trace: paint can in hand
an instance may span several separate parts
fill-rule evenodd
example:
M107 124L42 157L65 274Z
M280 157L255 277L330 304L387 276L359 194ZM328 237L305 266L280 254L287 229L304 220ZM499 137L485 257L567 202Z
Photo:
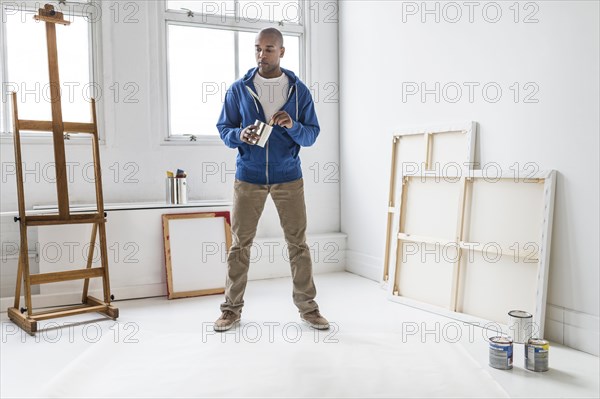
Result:
M272 123L272 119L269 124L263 122L259 120L255 120L255 125L257 126L256 133L259 137L258 141L255 144L261 147L265 147L265 146L270 135L273 129Z
M519 310L513 310L508 313L509 318L508 327L512 331L513 343L519 343L526 344L532 336L533 322L533 315L525 311Z
M513 342L510 338L499 336L490 338L489 343L489 365L494 368L505 370L512 369L513 365Z
M541 372L549 370L549 343L547 340L536 338L530 338L525 346L525 368L532 371Z

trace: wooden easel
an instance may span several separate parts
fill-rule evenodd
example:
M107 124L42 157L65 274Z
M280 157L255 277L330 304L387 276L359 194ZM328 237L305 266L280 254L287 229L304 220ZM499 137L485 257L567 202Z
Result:
M37 321L92 312L102 313L113 319L118 318L118 309L110 305L111 297L110 292L103 198L95 101L91 101L92 123L63 122L62 117L55 24L70 25L69 21L64 20L63 14L54 10L52 5L46 4L34 18L39 21L44 21L46 26L52 119L48 121L20 120L18 116L16 92L12 92L16 173L19 217L14 219L20 223L20 248L14 306L8 309L8 316L17 325L32 336L37 330ZM74 224L89 223L93 224L86 268L74 270L30 275L29 267L27 229L31 226L40 226ZM58 214L38 215L26 216L21 151L20 130L47 132L52 132L53 140L58 206ZM70 214L66 167L64 137L65 133L72 134L92 134L93 158L95 181L97 212ZM64 307L48 311L33 312L31 298L31 285L35 285L80 279L84 279L82 298L82 304ZM88 296L89 278L101 277L103 281L103 300ZM101 259L101 267L91 267L97 234L98 235ZM20 308L20 293L22 282L24 287L25 308Z

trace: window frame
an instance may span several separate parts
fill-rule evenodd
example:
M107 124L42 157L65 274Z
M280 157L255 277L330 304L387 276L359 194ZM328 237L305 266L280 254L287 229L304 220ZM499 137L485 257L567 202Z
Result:
M242 18L235 18L231 16L204 15L199 12L193 12L191 16L187 10L179 10L167 9L167 0L156 1L157 8L159 44L160 51L159 60L159 99L160 115L161 145L221 145L222 141L218 134L184 135L171 135L170 112L171 105L169 83L168 35L169 25L192 26L201 28L220 29L234 32L234 39L235 79L242 73L239 69L238 32L256 32L261 29L271 27L277 27L285 36L296 36L299 40L299 59L300 71L295 71L301 79L305 80L308 73L309 58L308 45L309 32L306 16L307 5L305 0L299 0L301 14L299 23L291 23L281 26L268 20L252 21L246 21ZM217 117L215 116L215 126Z
M102 33L102 3L93 1L68 2L64 4L54 4L57 10L64 13L67 20L74 16L85 18L87 16L91 22L88 22L88 57L90 82L85 82L103 88L102 59L101 43ZM6 24L2 23L0 29L0 52L3 56L0 65L0 76L2 80L1 95L6 97L6 102L0 102L0 111L3 117L0 127L0 144L13 143L14 135L12 128L12 102L4 91L4 82L8 83L8 66ZM22 144L53 144L52 134L42 135L35 133L24 131L20 134ZM105 112L104 101L97 101L96 108L100 144L106 144L106 137L104 120ZM31 13L31 19L44 4L37 1L23 0L18 3L20 13L24 12ZM65 144L84 144L89 145L89 141L84 137L74 135L65 140ZM4 4L0 8L0 18L6 18Z

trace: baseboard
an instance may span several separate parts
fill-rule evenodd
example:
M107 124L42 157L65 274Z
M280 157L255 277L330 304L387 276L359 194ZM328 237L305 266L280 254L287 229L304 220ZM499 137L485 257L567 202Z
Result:
M346 250L346 271L347 271L377 282L381 282L382 278L383 268L382 269L383 262L382 258L370 256L356 251Z
M546 339L596 356L600 356L600 317L577 311L548 303L546 309Z
M258 280L291 276L286 244L284 238L256 238L254 242L248 280ZM342 233L332 233L328 234L315 234L307 237L307 242L310 248L313 262L313 273L316 274L345 271L346 259L346 235ZM162 280L136 285L134 281L130 281L125 285L111 284L111 291L116 300L132 299L161 296L167 296L166 276L162 276ZM32 295L32 305L34 309L46 307L63 306L81 303L81 291ZM0 298L0 312L6 312L8 308L14 305L14 297ZM90 289L89 294L101 298L103 294L99 290ZM25 306L22 297L20 306Z

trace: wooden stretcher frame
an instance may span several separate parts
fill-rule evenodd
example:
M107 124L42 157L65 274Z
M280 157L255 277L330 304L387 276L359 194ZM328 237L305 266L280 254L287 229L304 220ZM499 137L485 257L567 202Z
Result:
M421 170L430 170L434 165L433 154L437 139L444 135L460 132L464 133L464 154L461 154L461 159L451 159L455 163L466 169L473 169L477 131L477 123L473 121L425 126L411 129L404 129L394 134L392 140L392 149L389 194L387 217L385 252L382 281L385 285L389 278L390 265L395 265L396 241L392 238L397 229L397 225L400 200L399 189L403 176L403 161L399 156L403 137L411 137L422 136L422 157L420 161L423 166Z
M462 321L482 325L490 324L498 325L506 331L506 323L466 313L460 311L458 301L461 290L465 289L464 284L461 280L461 275L464 271L462 264L466 250L481 251L466 240L466 216L470 211L469 207L474 205L469 201L469 194L474 182L488 182L513 180L517 184L543 184L543 205L539 213L542 219L539 234L535 284L532 288L535 292L534 326L539 336L543 338L547 292L548 276L550 257L551 238L556 180L556 172L552 170L535 172L527 171L502 171L491 177L481 170L474 171L470 170L463 175L457 174L443 174L421 173L411 177L405 176L402 181L401 197L405 199L410 186L410 179L425 179L429 178L454 179L460 185L459 196L459 205L456 217L456 236L451 240L440 237L416 236L402 231L406 214L406 201L400 203L400 229L397 235L396 252L396 260L388 289L390 300L454 318ZM453 264L450 305L447 309L401 295L398 291L398 278L402 260L401 243L406 241L428 244L451 244L460 249L460 254ZM520 275L513 278L518 279Z
M230 216L229 212L202 212L200 213L192 213L166 214L162 215L166 273L167 277L167 283L168 299L172 299L206 295L219 294L224 292L224 286L198 289L197 290L175 291L172 258L171 238L169 222L173 220L191 219L224 218L224 225L225 247L227 252L231 246L232 238L231 233ZM225 284L225 276L223 276L223 284Z

